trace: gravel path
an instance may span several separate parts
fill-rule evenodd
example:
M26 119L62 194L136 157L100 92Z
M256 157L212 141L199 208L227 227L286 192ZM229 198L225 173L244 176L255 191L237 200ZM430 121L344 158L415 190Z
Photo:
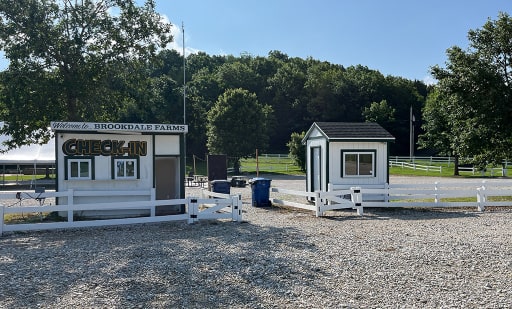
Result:
M275 208L256 208L250 206L250 188L232 188L232 193L241 192L244 202L244 223L205 221L192 225L181 222L20 233L0 237L0 308L316 308L510 308L512 304L512 210L499 210L480 213L472 210L399 210L365 209L365 216L359 218L353 210L330 212L328 217L316 218L313 213ZM304 190L304 178L283 180L273 176L271 185ZM196 195L198 189L188 189L187 195Z

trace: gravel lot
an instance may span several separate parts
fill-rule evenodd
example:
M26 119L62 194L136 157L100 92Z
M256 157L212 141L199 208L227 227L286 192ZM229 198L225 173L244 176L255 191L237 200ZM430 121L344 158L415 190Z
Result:
M206 221L193 225L180 222L7 234L0 238L0 308L316 308L510 308L512 304L512 211L508 209L479 212L472 210L365 209L365 216L359 218L354 210L330 212L328 217L317 218L310 212L276 208L251 208L250 186L243 188L233 188L231 192L243 194L245 223ZM272 186L304 190L304 177L279 178L272 175ZM198 188L187 188L187 195L198 195ZM391 182L411 182L409 178L393 178Z

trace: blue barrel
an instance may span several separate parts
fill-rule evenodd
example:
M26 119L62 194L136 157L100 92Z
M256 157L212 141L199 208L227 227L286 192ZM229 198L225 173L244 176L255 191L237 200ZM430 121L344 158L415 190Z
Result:
M230 194L230 189L231 185L229 181L225 180L212 180L211 183L212 192L218 193L229 194Z
M250 180L252 192L252 206L257 207L267 207L272 205L269 199L270 186L271 180L263 178L254 178Z

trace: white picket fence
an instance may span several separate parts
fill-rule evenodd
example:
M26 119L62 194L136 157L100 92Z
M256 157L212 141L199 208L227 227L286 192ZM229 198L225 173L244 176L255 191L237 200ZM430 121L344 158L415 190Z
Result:
M272 192L304 197L314 201L314 204L299 203L280 199L272 199L273 204L299 208L315 211L316 216L322 216L326 210L344 209L348 208L357 209L357 214L362 215L364 207L404 207L408 208L417 207L429 208L452 207L475 207L481 212L488 206L512 206L512 181L489 181L485 180L480 183L472 182L444 183L436 182L432 184L386 184L380 188L376 187L353 187L347 188L341 185L330 185L330 192L305 192L272 188Z
M242 202L240 196L232 195L225 195L221 197L200 198L194 197L189 197L182 199L156 200L154 188L150 190L128 191L82 191L70 190L62 192L46 192L42 193L24 192L8 192L0 193L0 200L14 200L29 196L35 199L40 200L51 198L66 197L68 202L64 205L44 205L40 206L0 205L0 236L5 232L17 231L40 230L116 225L186 220L189 224L206 219L228 219L238 222L242 222ZM111 219L91 220L74 221L74 212L96 210L131 210L129 209L149 210L149 216ZM41 222L17 224L5 224L5 214L34 213L49 213L52 212L67 212L67 222ZM147 196L149 200L102 203L74 204L74 198L79 196ZM167 205L185 205L185 212L181 214L156 216L156 207Z

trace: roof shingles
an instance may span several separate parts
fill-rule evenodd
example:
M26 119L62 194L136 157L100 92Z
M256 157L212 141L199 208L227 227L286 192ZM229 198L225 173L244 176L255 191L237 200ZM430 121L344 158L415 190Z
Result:
M381 140L394 141L395 139L390 133L383 128L377 123L363 122L358 123L344 122L315 122L315 125L325 134L328 139L376 139Z

